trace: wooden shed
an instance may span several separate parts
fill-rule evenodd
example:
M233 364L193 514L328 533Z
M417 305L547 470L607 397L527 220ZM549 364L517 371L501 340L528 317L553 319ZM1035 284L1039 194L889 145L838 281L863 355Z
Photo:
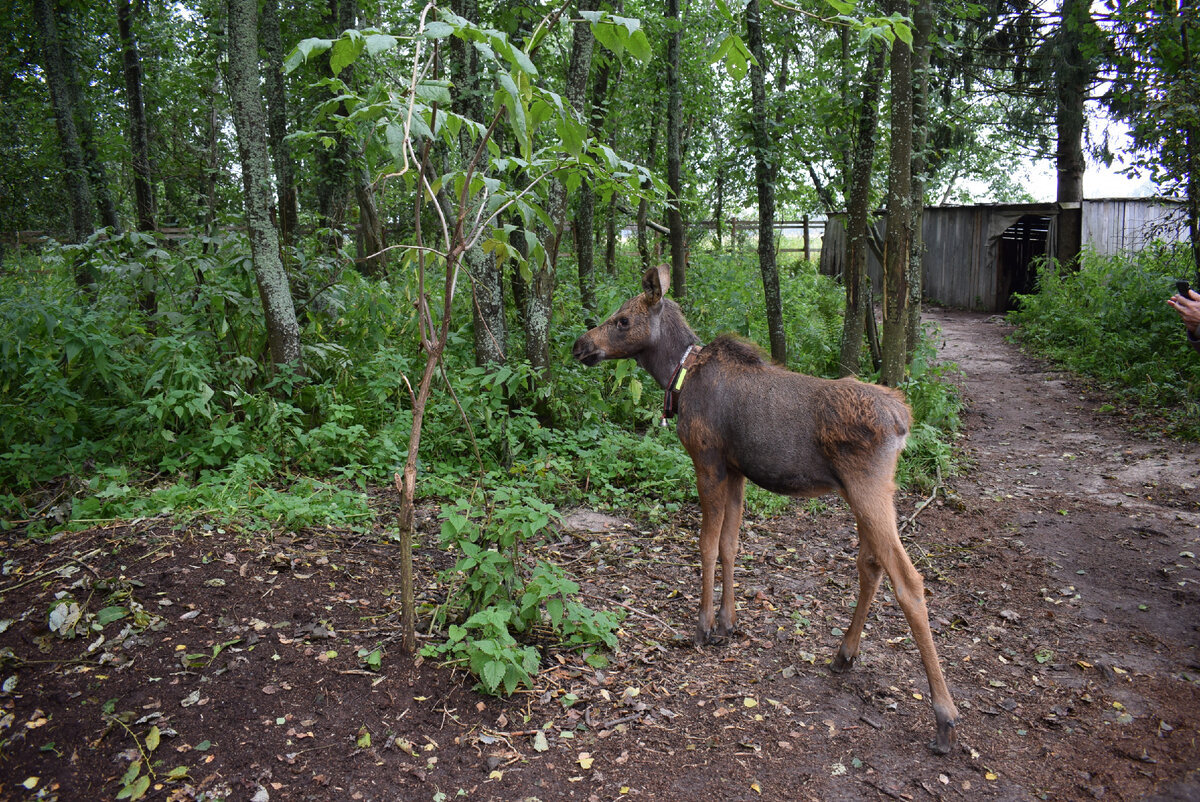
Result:
M1060 215L1080 215L1082 247L1105 255L1138 250L1154 239L1173 241L1188 237L1182 201L1160 198L1087 200L1075 208L1052 203L1000 204L925 208L922 227L925 244L923 262L925 298L944 305L1000 313L1013 307L1013 294L1033 291L1037 271L1033 260L1055 251ZM819 267L826 275L841 275L845 258L844 216L838 214L827 222ZM868 255L869 270L876 294L882 289L882 268L874 251ZM880 214L877 224L881 242L886 229L886 217Z

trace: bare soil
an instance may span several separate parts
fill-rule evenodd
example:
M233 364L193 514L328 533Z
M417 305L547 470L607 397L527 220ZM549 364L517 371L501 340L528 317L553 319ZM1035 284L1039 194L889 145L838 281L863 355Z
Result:
M1200 799L1200 616L1200 448L1147 438L1075 380L1019 353L1001 320L933 309L943 332L942 356L961 365L969 408L962 445L972 467L931 497L900 496L907 546L927 580L935 636L961 715L958 749L940 758L926 748L934 728L925 679L905 622L886 584L871 614L860 659L851 672L835 677L827 668L855 599L855 529L844 504L747 519L736 579L741 633L724 645L697 650L690 645L698 593L694 507L663 526L578 510L544 553L580 580L590 604L626 612L619 651L605 670L588 668L575 654L548 648L536 688L504 701L479 695L463 673L402 655L394 638L398 616L396 552L386 537L388 495L380 493L381 529L367 537L325 528L263 535L204 525L176 529L169 518L128 522L34 543L11 531L0 539L0 799L112 800L131 762L149 756L156 772L145 798L259 800L536 800ZM92 614L114 605L142 611L68 640L50 632L46 612L63 591ZM417 557L420 595L433 604L444 594L435 577L449 559L436 549L436 507L428 507ZM377 672L358 657L382 643L386 652ZM152 751L147 740L153 726L162 737Z

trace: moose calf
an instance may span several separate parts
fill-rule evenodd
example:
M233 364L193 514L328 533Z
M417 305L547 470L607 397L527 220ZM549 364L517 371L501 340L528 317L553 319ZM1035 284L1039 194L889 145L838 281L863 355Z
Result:
M937 727L933 751L947 754L955 742L958 714L942 672L928 622L923 581L899 540L894 503L894 472L911 424L911 412L899 391L850 379L828 380L794 373L766 361L758 347L731 336L722 336L702 349L675 301L663 297L671 282L667 266L648 269L643 278L643 293L625 302L608 320L578 337L572 355L589 367L609 359L633 358L665 389L664 415L677 414L677 434L694 463L702 513L700 540L702 588L695 644L705 644L715 632L720 638L734 631L735 611L732 576L742 515L745 479L775 493L809 498L835 490L846 499L856 519L860 543L857 563L860 583L857 608L831 666L838 674L851 666L857 654L869 607L885 571L915 638L930 686ZM712 609L716 562L719 555L722 571L722 598L715 617Z

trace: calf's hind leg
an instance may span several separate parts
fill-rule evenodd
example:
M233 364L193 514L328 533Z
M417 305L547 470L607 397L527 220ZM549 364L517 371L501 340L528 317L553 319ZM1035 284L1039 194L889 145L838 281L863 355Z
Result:
M720 535L719 554L722 570L722 593L721 602L717 615L717 636L728 637L735 631L736 614L734 596L734 565L738 550L739 532L743 513L745 478L741 476L728 476L724 482L725 492L725 508Z
M866 542L860 537L860 546L857 559L857 565L859 577L859 590L857 603L851 624L839 648L836 652L831 667L835 673L843 673L851 667L858 654L861 636L872 601L882 580L882 569L878 561Z
M904 550L897 529L891 482L887 480L865 490L861 488L848 489L846 496L858 524L860 544L860 581L869 581L872 561L888 575L897 599L916 642L929 684L937 727L936 740L929 745L936 753L947 754L956 741L956 727L958 715L941 668L928 620L923 579ZM870 604L865 588L860 587L859 605L848 633L834 661L835 668L845 668L849 663L839 666L839 658L852 658L857 654L858 641L866 615L864 596ZM866 560L868 575L862 576L862 553L870 555ZM878 576L873 584L878 587Z
M708 642L714 631L713 601L716 563L721 546L723 526L727 509L728 482L723 470L708 469L705 462L694 459L702 518L699 539L701 562L701 595L697 626L694 638L695 645L700 646ZM727 575L725 585L732 589L732 585Z

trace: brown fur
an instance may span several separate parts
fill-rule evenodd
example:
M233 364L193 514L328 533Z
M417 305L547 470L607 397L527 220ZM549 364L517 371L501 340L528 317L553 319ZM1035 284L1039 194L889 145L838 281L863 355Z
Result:
M734 632L735 610L732 579L747 478L772 492L805 498L837 491L849 504L858 524L860 589L853 619L830 667L839 673L849 668L857 655L867 612L885 572L888 576L915 638L929 682L938 727L934 750L945 754L953 746L958 715L941 670L929 625L922 580L899 540L894 503L896 462L912 423L911 411L898 391L849 379L829 380L793 373L768 361L760 347L726 334L705 347L687 375L678 400L677 434L694 463L702 515L700 538L702 586L695 642L699 645ZM669 269L662 265L645 272L642 294L630 299L608 320L578 338L573 355L590 366L606 359L633 358L666 388L685 350L698 341L676 304L663 296L669 286ZM722 594L719 611L712 613L717 558L721 562Z

